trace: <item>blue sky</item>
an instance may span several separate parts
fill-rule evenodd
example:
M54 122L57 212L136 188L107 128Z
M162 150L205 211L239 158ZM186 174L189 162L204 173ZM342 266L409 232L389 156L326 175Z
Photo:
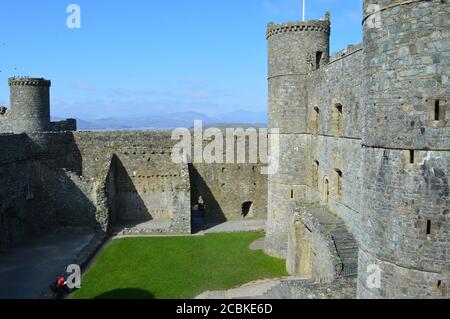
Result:
M237 110L262 111L267 110L267 44L264 36L267 23L299 20L301 16L301 0L69 0L0 0L0 105L10 105L7 78L16 75L26 75L44 77L52 80L52 115L58 117L73 117L87 119L114 117L132 117L175 112L196 111L212 116ZM361 0L307 0L307 19L323 18L325 11L330 10L332 17L332 52L342 49L349 44L361 43ZM66 24L66 8L71 2L81 6L81 29L67 29Z

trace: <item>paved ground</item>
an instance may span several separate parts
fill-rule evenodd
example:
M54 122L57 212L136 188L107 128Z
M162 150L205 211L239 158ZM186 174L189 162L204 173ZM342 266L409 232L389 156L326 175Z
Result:
M211 233L236 232L241 232L264 231L266 222L265 220L251 220L229 221L218 224L203 224L201 218L200 220L195 214L193 217L193 234L202 235L200 234ZM120 236L128 236L151 235L166 234L171 224L171 220L152 220L145 222L125 222L113 227L113 232Z
M244 232L261 231L265 231L266 221L264 220L244 220L240 221L229 221L216 225L206 225L204 232L207 233L236 232Z
M171 220L150 220L152 221L141 222L143 221L132 222L134 221L120 223L120 224L113 227L113 233L121 235L131 235L148 234L152 234L165 233L170 228L171 224Z
M264 249L265 239L266 238L262 238L255 241L251 244L249 248L254 251L262 250Z
M20 244L10 251L0 255L0 299L35 299L39 298L41 294L56 278L56 276L64 274L65 269L74 259L81 249L87 245L94 235L53 235Z
M255 281L233 289L218 291L207 291L199 295L195 299L273 299L356 299L356 281L349 281L345 279L341 279L332 283L316 283L309 279L290 277L276 279Z
M281 283L281 279L276 280L262 280L249 283L237 288L232 289L228 290L218 291L208 291L201 294L194 299L248 299L255 298L259 296L263 295Z

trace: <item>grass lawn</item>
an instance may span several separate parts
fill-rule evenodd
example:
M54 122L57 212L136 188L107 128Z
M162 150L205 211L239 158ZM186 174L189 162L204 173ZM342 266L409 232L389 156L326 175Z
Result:
M251 251L248 246L254 241L262 237L262 233L224 233L195 237L168 237L130 238L114 240L108 246L97 258L91 267L82 279L82 288L71 294L70 298L76 299L107 298L137 298L173 299L192 298L207 290L220 290L233 288L251 281L286 276L285 261L265 255L262 251Z

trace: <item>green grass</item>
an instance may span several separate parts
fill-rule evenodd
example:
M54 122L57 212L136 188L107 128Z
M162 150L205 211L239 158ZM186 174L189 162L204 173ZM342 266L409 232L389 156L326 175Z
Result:
M130 298L143 299L175 299L192 298L207 290L220 290L233 288L251 281L286 276L285 264L283 260L267 256L261 251L251 251L248 246L254 241L262 237L262 233L229 233L225 234L210 234L199 237L174 237L130 238L115 240L111 242L95 261L82 280L82 288L71 294L70 298L77 299L85 299L100 298L113 299L117 298L124 299Z

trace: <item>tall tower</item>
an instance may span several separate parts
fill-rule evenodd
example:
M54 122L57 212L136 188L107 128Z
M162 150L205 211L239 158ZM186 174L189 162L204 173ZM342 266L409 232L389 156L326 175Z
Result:
M14 133L37 132L44 132L50 130L50 100L49 93L51 82L42 78L14 77L9 79L10 93L10 108L9 119L10 125Z
M363 182L362 225L359 260L358 298L445 298L448 291L450 248L449 218L450 210L450 63L450 1L433 0L428 1L364 0L364 55L365 89L364 100L365 116L363 138Z
M268 254L279 257L286 257L287 253L288 224L289 202L305 198L307 179L305 172L306 168L306 161L301 161L306 155L308 138L307 131L307 94L306 85L311 72L328 62L329 54L330 23L328 13L325 20L318 20L277 24L269 23L266 36L268 41L269 59L269 127L279 129L280 152L279 169L277 173L269 176L267 237L266 235L265 249Z

